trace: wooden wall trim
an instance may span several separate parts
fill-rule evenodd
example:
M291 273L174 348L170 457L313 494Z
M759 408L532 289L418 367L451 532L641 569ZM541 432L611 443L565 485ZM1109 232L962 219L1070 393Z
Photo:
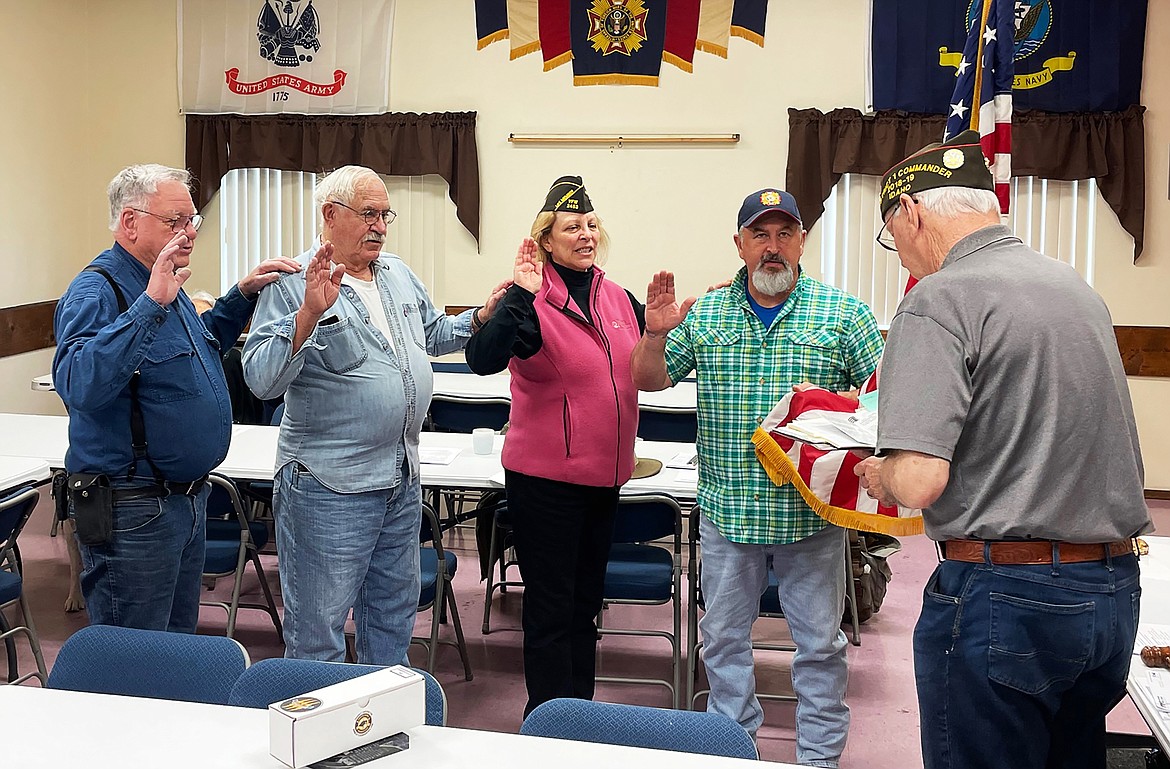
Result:
M53 321L57 300L53 300L23 305L0 308L0 358L42 349L54 347Z
M1128 376L1158 377L1162 378L1170 377L1170 327L1114 326L1125 372Z
M1145 499L1154 500L1170 500L1170 490L1162 490L1144 489L1144 495Z
M53 300L16 306L0 308L0 358L55 346L52 324L57 301ZM1114 326L1126 375L1170 379L1170 327ZM468 305L447 305L444 310L449 314L458 314L474 306Z

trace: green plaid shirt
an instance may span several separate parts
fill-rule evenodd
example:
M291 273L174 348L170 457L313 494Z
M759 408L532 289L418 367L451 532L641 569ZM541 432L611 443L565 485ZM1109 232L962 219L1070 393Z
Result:
M790 543L815 533L827 525L804 502L791 485L779 487L772 482L755 456L751 435L775 405L798 383L807 381L836 392L859 387L876 368L884 343L870 308L854 297L802 274L771 327L766 330L746 299L746 268L741 268L732 286L705 294L695 303L682 324L668 335L665 355L669 376L675 384L694 369L697 377L698 403L699 506L724 537L734 542L751 544Z

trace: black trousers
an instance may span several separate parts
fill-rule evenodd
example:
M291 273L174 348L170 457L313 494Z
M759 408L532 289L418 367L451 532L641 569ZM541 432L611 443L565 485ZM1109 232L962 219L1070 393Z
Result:
M505 483L514 542L524 587L523 600L524 664L528 699L524 716L546 700L562 697L593 699L597 635L596 618L602 607L605 574L614 528L619 489L612 487L600 488L550 480L507 471Z

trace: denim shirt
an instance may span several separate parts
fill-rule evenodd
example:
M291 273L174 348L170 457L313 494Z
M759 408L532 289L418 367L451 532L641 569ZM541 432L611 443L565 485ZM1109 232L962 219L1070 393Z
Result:
M383 312L383 307L367 308L349 285L341 285L339 296L295 355L292 351L296 315L305 295L305 272L285 276L263 290L243 355L244 374L250 388L259 398L268 399L284 394L286 407L277 444L276 470L295 460L309 469L320 483L338 493L355 493L397 487L405 463L411 478L418 478L418 439L433 391L433 376L428 356L462 350L471 334L471 310L451 318L434 307L422 283L396 255L383 252L370 266L394 337L393 346L371 322L370 312ZM317 249L316 244L297 259L306 266Z
M117 243L92 261L113 277L129 306L125 313L120 313L115 295L103 275L83 270L72 282L56 307L54 322L57 344L53 365L54 386L69 411L69 446L64 464L69 472L102 472L116 479L153 480L153 471L146 461L134 463L130 424L130 375L140 371L138 395L146 432L148 456L167 481L184 482L200 478L221 463L228 451L232 420L230 400L221 362L221 351L233 345L251 315L253 304L234 287L201 317L183 290L166 309L144 293L151 272Z

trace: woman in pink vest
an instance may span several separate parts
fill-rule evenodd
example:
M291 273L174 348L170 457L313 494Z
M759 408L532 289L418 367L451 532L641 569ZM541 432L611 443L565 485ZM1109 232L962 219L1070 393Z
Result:
M630 478L635 465L634 444L638 421L638 402L628 363L644 327L644 307L629 292L607 279L600 267L608 241L580 178L566 175L553 184L528 238L522 242L515 261L514 280L493 316L471 340L465 354L472 371L484 375L510 369L512 401L510 424L502 455L514 542L525 587L523 609L525 675L528 694L525 716L544 701L559 697L593 698L595 680L596 617L602 606L604 581L620 487Z

